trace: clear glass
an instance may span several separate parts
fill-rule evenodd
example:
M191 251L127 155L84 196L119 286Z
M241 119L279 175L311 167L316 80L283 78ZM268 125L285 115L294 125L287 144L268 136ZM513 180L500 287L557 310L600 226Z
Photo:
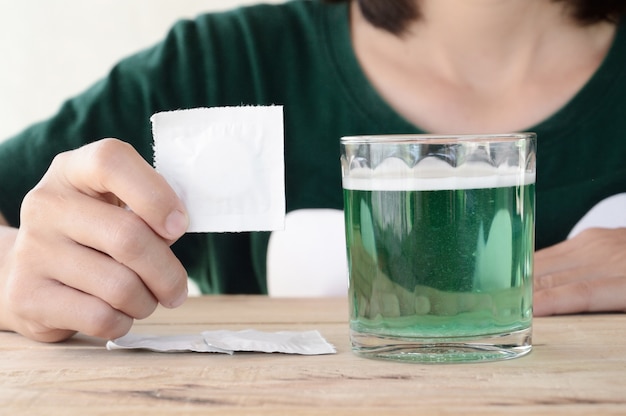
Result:
M534 241L536 136L533 132L497 135L400 135L345 137L341 139L341 159L344 194L347 251L349 271L350 336L354 352L365 357L431 363L490 361L515 358L530 353L532 326L532 282Z

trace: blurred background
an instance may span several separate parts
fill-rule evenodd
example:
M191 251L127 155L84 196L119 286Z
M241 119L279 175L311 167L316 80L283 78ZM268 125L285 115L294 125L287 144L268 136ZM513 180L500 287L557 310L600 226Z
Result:
M254 3L278 3L284 0L18 0L0 0L0 142L33 123L51 116L65 99L80 92L107 73L110 68L121 58L156 43L164 36L171 25L180 18L192 18L201 13L228 9Z

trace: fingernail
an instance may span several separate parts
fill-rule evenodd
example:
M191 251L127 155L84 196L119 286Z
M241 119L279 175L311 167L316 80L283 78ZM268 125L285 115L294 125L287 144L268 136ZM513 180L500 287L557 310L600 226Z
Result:
M172 237L177 238L184 234L187 229L189 222L187 217L181 210L176 210L171 212L166 219L165 226L166 230Z
M177 299L173 301L170 305L171 308L176 308L180 306L187 300L188 296L188 292L186 289Z

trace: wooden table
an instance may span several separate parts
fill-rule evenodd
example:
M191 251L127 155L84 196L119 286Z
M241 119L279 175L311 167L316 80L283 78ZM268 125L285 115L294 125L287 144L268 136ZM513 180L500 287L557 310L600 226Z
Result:
M189 299L181 308L174 310L158 309L151 318L136 323L132 332L156 334L196 333L206 329L318 330L339 349L336 355L310 356L251 353L237 353L233 355L189 353L164 354L145 351L106 351L104 341L79 335L64 344L39 344L12 333L0 333L0 414L88 415L93 414L236 414L287 415L322 414L332 415L459 414L465 415L542 414L591 415L626 414L626 315L593 315L540 318L534 321L534 350L530 355L514 360L490 363L434 365L398 363L359 358L351 352L348 337L346 299L274 299L258 296L220 296Z

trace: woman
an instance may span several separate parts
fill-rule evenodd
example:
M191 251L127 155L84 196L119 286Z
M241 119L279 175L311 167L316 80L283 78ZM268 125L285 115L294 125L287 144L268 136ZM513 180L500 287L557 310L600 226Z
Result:
M284 104L285 110L287 208L342 208L337 139L345 135L368 133L480 133L534 130L539 137L535 314L625 310L626 229L591 229L570 240L564 239L579 218L601 200L626 190L626 170L620 158L625 149L623 116L626 79L622 64L626 55L626 24L618 24L626 8L616 1L493 0L411 0L388 2L362 0L349 2L296 1L277 6L258 6L177 24L162 44L119 63L107 78L66 104L55 117L24 132L0 146L0 209L8 226L0 230L0 329L12 330L41 341L59 341L78 331L111 339L128 332L133 320L150 315L158 303L174 308L185 300L187 272L197 279L205 292L265 292L264 267L267 233L186 235L186 210L166 182L152 170L149 116L156 111L203 106ZM131 144L112 139L87 141L114 136Z

